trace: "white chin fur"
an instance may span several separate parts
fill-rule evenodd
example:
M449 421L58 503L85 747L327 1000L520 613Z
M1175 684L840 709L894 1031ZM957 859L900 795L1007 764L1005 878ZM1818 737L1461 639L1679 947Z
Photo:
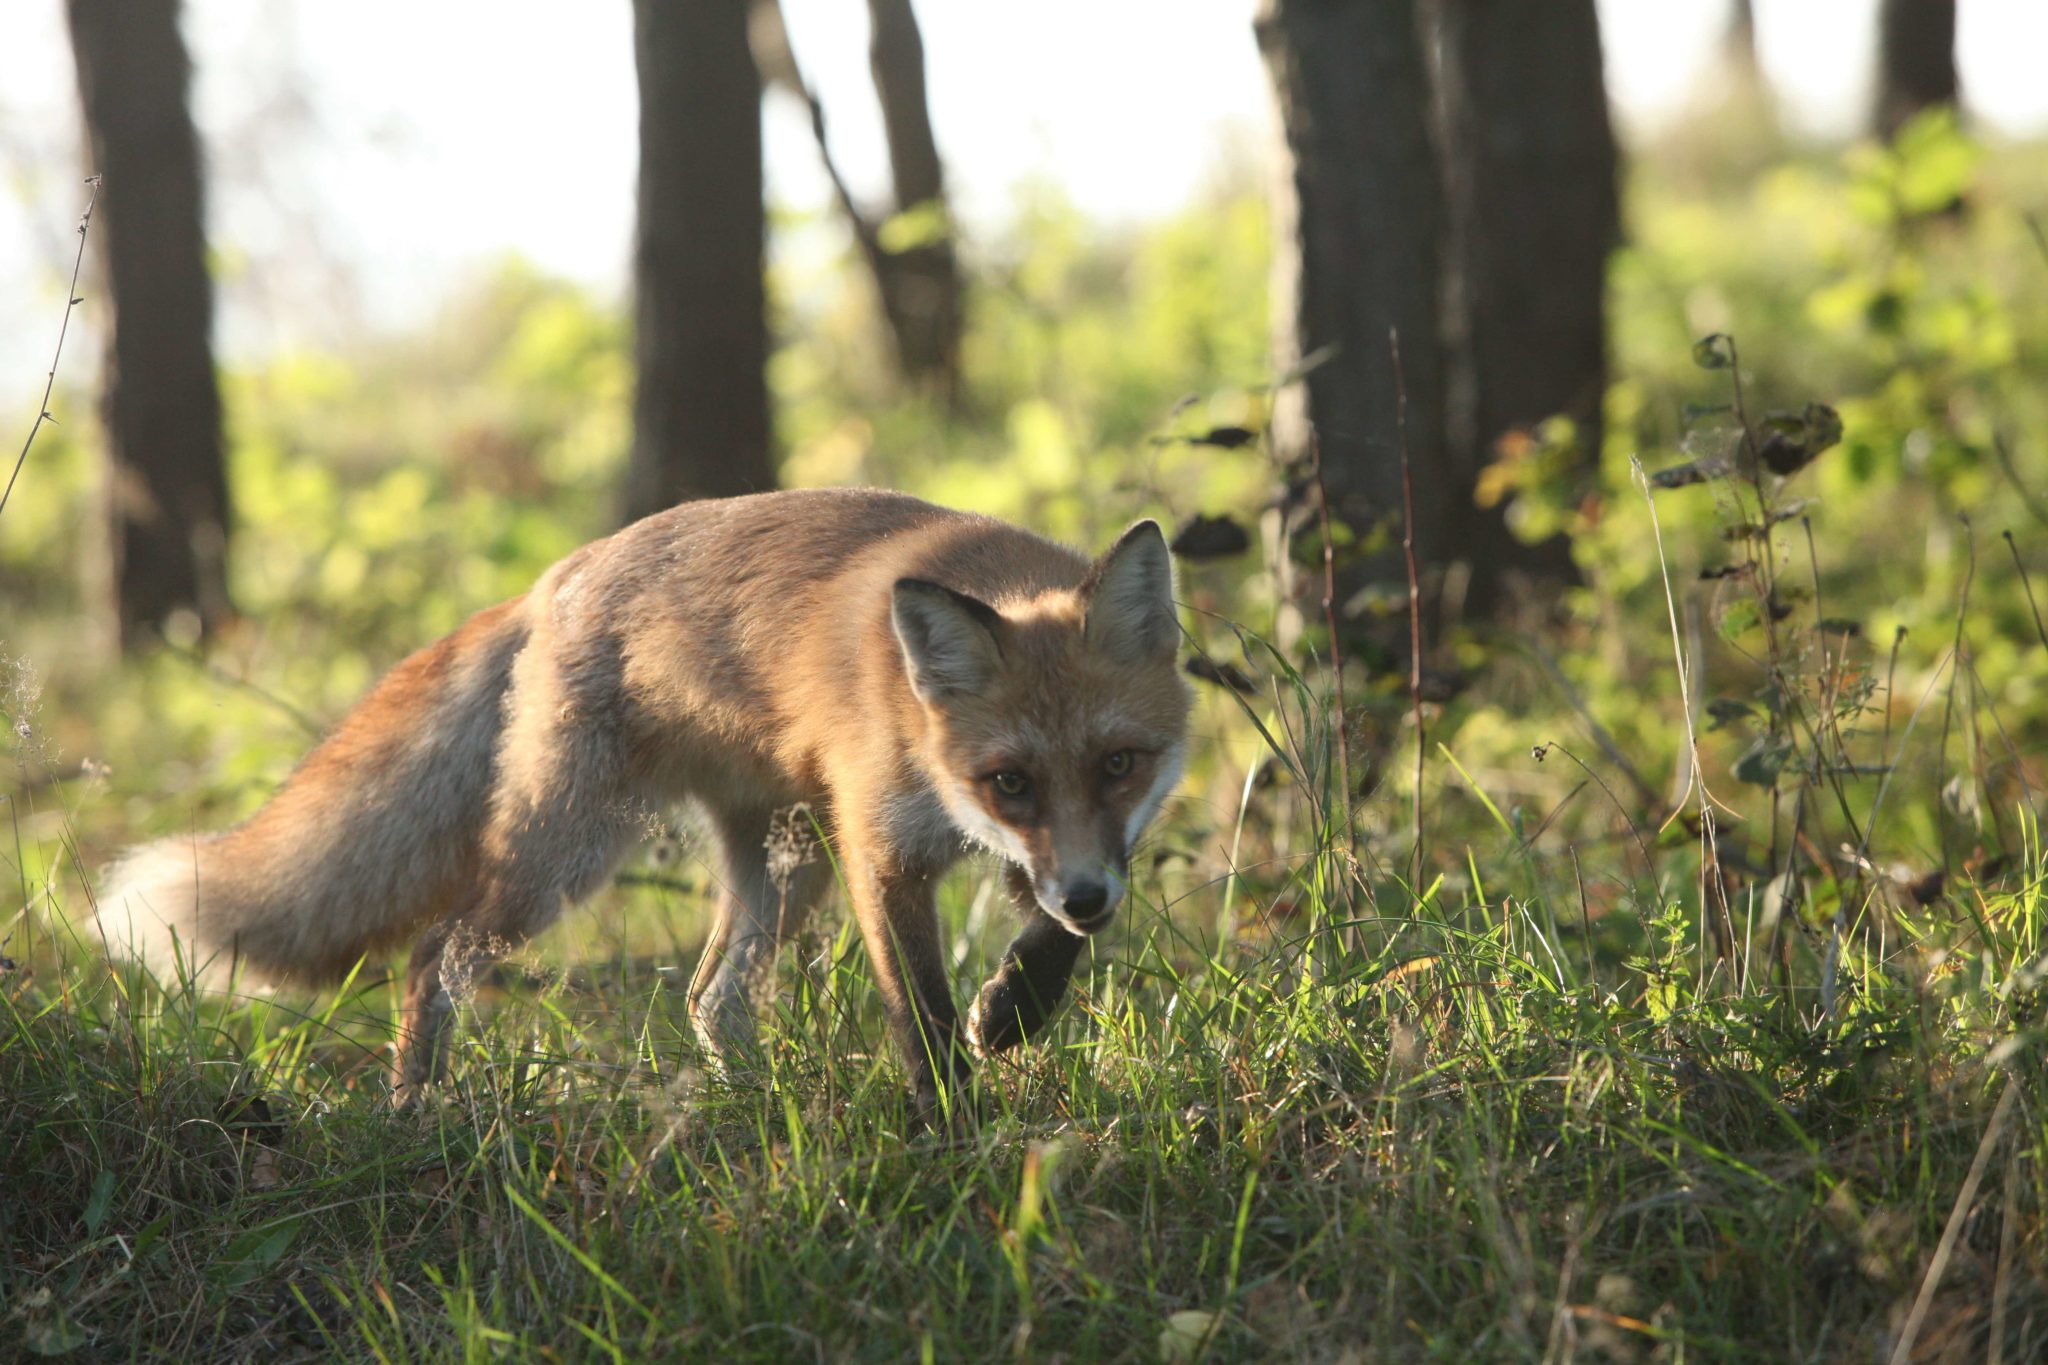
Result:
M1177 783L1182 773L1185 757L1185 744L1181 743L1173 746L1163 757L1152 785L1144 797L1133 810L1124 830L1124 839L1126 851L1134 847L1138 836L1156 815L1161 804Z

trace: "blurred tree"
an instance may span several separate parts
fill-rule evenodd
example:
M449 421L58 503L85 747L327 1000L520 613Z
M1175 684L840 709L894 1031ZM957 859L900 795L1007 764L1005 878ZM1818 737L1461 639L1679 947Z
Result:
M1775 93L1760 56L1753 0L1732 0L1720 45L1720 60L1708 68L1706 95L1692 115L1693 120L1719 133L1723 154L1732 156L1731 168L1746 169L1752 175L1783 148Z
M880 290L905 373L952 396L956 385L961 324L961 288L943 174L929 112L922 41L910 0L868 0L871 23L870 66L883 117L891 164L896 220L877 235L882 254L876 258Z
M1618 239L1617 152L1606 99L1599 27L1593 0L1439 0L1439 92L1451 233L1448 327L1451 374L1447 432L1458 466L1484 466L1502 455L1502 442L1557 415L1570 419L1578 464L1585 468L1598 460L1607 377L1604 305L1607 257ZM1557 574L1569 573L1568 547L1558 542L1541 555L1489 554L1473 585L1518 561ZM1503 536L1504 552L1522 548Z
M1757 42L1757 33L1753 0L1731 0L1727 22L1722 39L1723 64L1732 78L1760 82L1762 69Z
M815 140L837 200L872 276L901 371L910 380L934 390L950 404L957 401L962 289L944 180L929 113L921 35L909 0L869 0L871 28L870 67L882 113L892 172L893 206L880 215L863 208L846 182L830 149L824 107L796 64L779 0L759 0L755 17L754 51L765 79L785 87L808 105Z
M190 62L180 33L178 0L70 0L66 7L92 164L105 178L98 236L111 301L102 408L109 453L108 500L114 605L120 646L129 650L153 641L172 616L190 611L205 633L231 616L225 571L232 512L223 457L222 410L211 349L212 291L205 260L204 199L200 151L188 104Z
M1723 32L1718 78L1723 84L1720 100L1709 100L1709 115L1725 126L1732 122L1732 133L1740 139L1757 143L1766 149L1777 147L1779 123L1775 93L1761 59L1753 0L1732 0L1727 25Z
M1399 579L1402 518L1401 395L1406 392L1406 443L1413 467L1417 554L1438 565L1490 552L1469 535L1473 464L1468 455L1454 456L1443 440L1444 370L1439 339L1443 199L1429 125L1430 96L1414 0L1261 0L1255 27L1280 114L1285 173L1276 178L1272 307L1275 371L1307 373L1277 393L1270 428L1277 455L1301 469L1318 450L1331 510L1369 539L1356 571L1370 578ZM1388 338L1398 329L1400 378Z
M1879 17L1878 72L1875 124L1877 133L1888 139L1916 114L1934 106L1956 106L1959 101L1959 79L1955 60L1956 0L1882 0Z
M734 495L774 487L770 413L765 374L768 347L763 266L765 226L759 77L749 42L749 0L634 0L635 54L640 96L636 270L634 435L623 508L629 521L692 497Z

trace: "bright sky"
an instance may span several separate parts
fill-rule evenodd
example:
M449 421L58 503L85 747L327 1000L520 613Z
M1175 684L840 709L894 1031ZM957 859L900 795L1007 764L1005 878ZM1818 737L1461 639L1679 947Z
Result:
M424 0L186 0L186 30L199 72L198 112L215 183L211 228L226 271L221 338L230 353L331 336L339 318L390 323L416 316L481 258L512 251L604 289L622 287L632 231L635 99L628 2ZM936 132L968 228L1000 223L1023 180L1054 181L1089 214L1120 221L1167 214L1195 195L1225 160L1258 154L1268 127L1267 95L1250 27L1253 0L1039 0L1026 10L977 0L920 0ZM31 407L54 335L79 207L74 94L60 0L0 0L0 50L9 53L9 80L0 94L0 162L12 193L0 206L0 291L11 324L0 337L0 367ZM1855 131L1867 105L1876 0L1757 0L1762 56L1792 119L1817 133ZM1650 126L1680 111L1717 44L1726 0L1601 0L1610 88L1625 129ZM1962 0L1958 45L1967 101L1989 127L2015 136L2048 132L2048 4L2040 0ZM878 194L886 183L885 151L865 65L865 7L854 0L783 0L799 57L828 107L835 150L856 189ZM769 193L783 206L822 206L828 195L804 116L781 97L768 108ZM341 270L325 276L304 267L311 242Z

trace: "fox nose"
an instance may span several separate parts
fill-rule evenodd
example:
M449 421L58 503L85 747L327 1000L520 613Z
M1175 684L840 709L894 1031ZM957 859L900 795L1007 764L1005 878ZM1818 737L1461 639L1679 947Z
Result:
M1108 902L1108 888L1104 883L1098 881L1079 883L1063 888L1062 907L1068 916L1078 924L1085 925L1102 914Z

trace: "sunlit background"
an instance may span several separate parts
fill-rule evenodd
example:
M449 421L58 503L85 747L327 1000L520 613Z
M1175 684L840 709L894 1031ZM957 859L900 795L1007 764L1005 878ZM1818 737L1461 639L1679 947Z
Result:
M197 75L196 114L207 162L224 359L416 321L458 281L509 253L604 291L623 291L630 240L636 149L630 6L618 3L453 5L374 0L349 5L191 0L184 21ZM1221 178L1256 175L1269 137L1268 95L1251 30L1251 0L1047 0L1024 11L967 0L932 0L920 7L934 127L968 242L1000 225L1021 196L1056 192L1097 221L1149 220L1172 212ZM57 298L70 260L71 184L81 166L73 73L60 0L10 0L0 11L0 50L10 54L0 101L0 154L10 195L0 210L0 296L15 301L0 359L27 404L56 322L47 312L21 313L19 300ZM1790 128L1815 140L1851 137L1867 122L1877 0L1757 0L1759 52ZM1726 0L1601 0L1608 83L1624 139L1663 128L1711 91ZM2048 129L2048 7L2037 0L1963 0L1956 53L1969 110L1984 134L2021 138ZM866 9L845 0L785 0L793 46L831 116L830 141L854 191L881 197L887 154L866 66ZM843 239L804 110L787 93L771 94L765 110L770 201L786 212L775 248L784 254L831 250Z
M779 0L859 214L826 176L805 107L781 87L766 94L767 271L741 17L757 0L0 0L0 1359L2048 1360L2048 0L1756 0L1753 49L1728 42L1738 0L1276 0L1269 70L1253 37L1254 0ZM783 955L762 1071L724 1075L695 1037L688 984L735 877L687 811L652 812L615 881L459 996L462 1040L446 1095L394 1119L386 1060L405 959L379 942L347 987L300 1004L111 967L94 912L120 903L122 850L152 844L170 896L199 893L186 946L261 966L215 889L249 887L244 904L287 958L308 937L274 928L396 925L406 902L493 877L480 801L452 796L508 776L442 722L543 588L488 629L433 645L576 550L681 497L862 484L1003 518L1082 548L1156 517L1173 538L1194 708L1184 772L1047 1037L981 1069L983 1122L927 1143L913 1130L858 930L835 904ZM831 602L734 635L741 671L779 677L885 678L889 606L806 496L760 504L774 550L684 531L584 598L685 623L634 636L632 675L687 680L659 711L729 698L727 656L687 644L717 581ZM210 232L148 211L146 131L186 129L173 102L123 117L176 44L135 17L183 11ZM910 136L890 164L866 15L915 11L946 188ZM964 859L937 888L937 941L963 1001L1015 933L991 861ZM85 201L75 65L67 14L96 99L97 145L119 168L90 227L81 306L38 421ZM1060 734L1091 709L1101 663L1017 694L1025 728ZM306 759L389 669L417 658L322 758ZM384 837L437 802L446 846ZM644 91L650 240L635 261ZM842 730L881 746L908 704ZM851 849L830 791L782 813L821 816ZM699 505L632 544L725 519ZM413 909L452 935L469 897ZM905 734L898 774L945 748Z

